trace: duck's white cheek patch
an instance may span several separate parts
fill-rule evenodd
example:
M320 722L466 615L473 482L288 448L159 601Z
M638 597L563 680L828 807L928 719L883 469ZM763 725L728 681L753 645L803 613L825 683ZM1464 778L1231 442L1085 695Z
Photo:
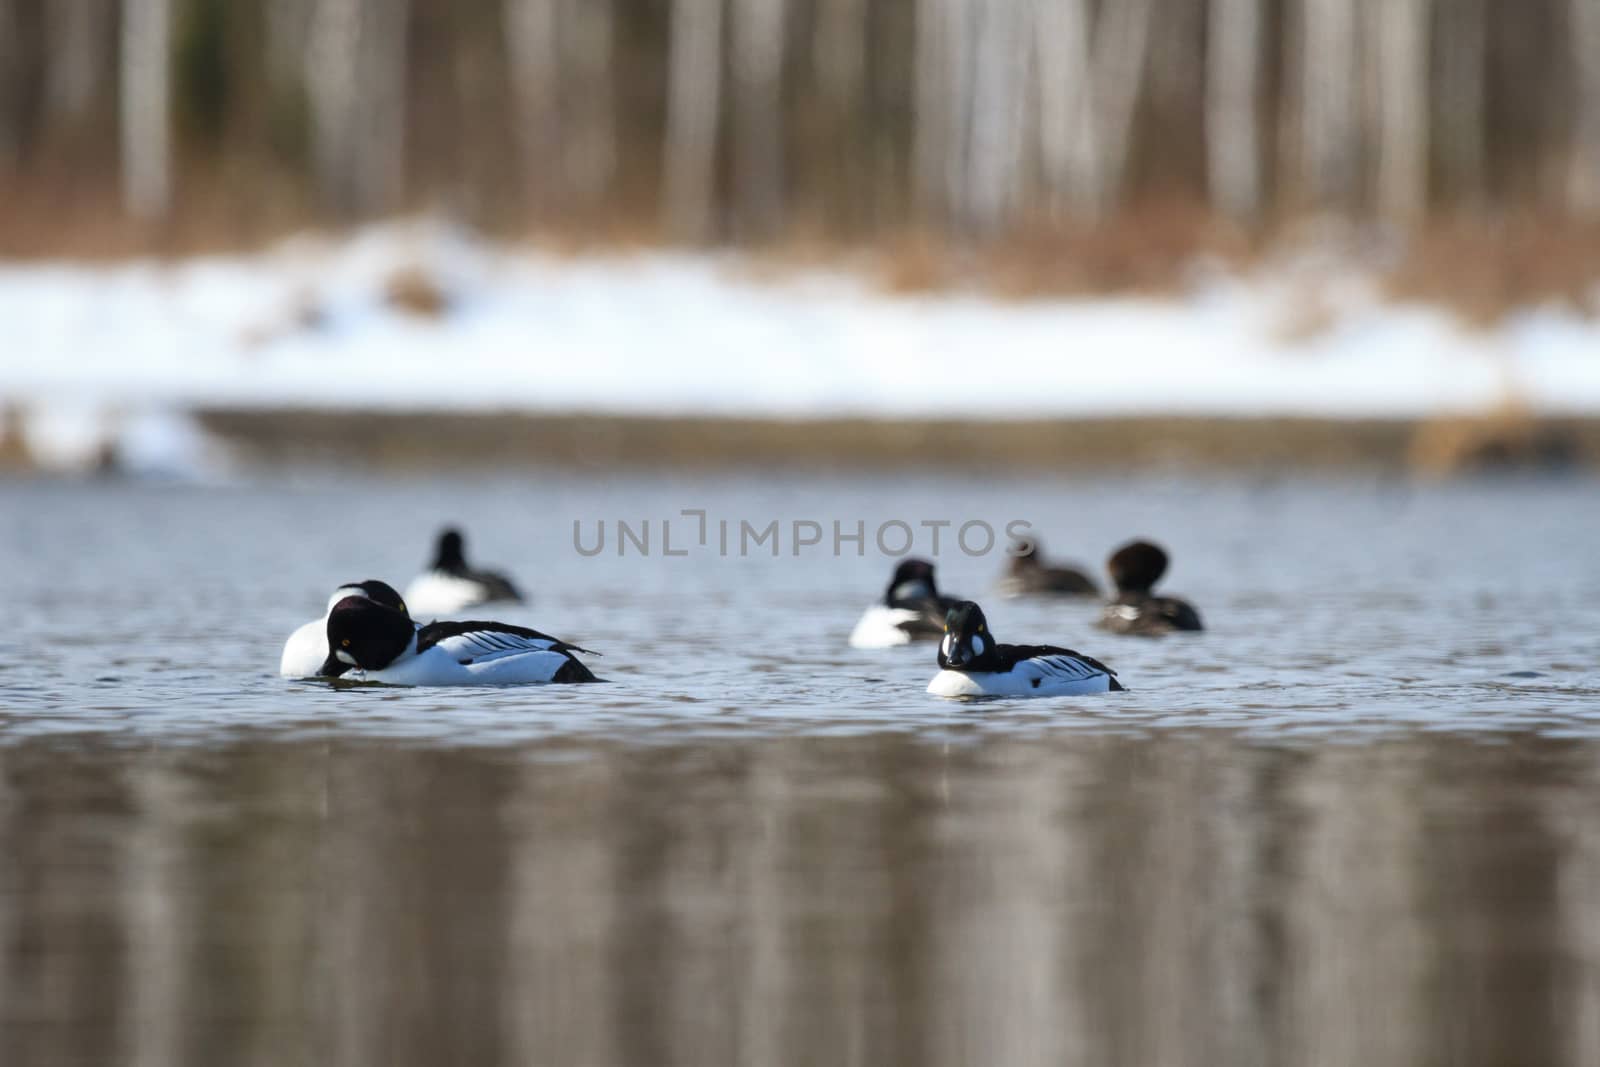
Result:
M943 638L942 645L942 652L947 659L952 658L955 648L955 641L953 635L948 634Z
M350 653L340 650L335 653L337 659L341 662L349 666L358 666L355 659Z
M986 646L982 637L974 635L971 640L972 649L975 656L981 656L984 652Z

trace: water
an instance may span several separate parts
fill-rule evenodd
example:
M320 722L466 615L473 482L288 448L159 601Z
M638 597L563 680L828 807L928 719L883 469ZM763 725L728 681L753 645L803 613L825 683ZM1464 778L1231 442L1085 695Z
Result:
M1592 563L1600 495L1586 482L1452 484L1157 479L986 483L961 479L755 476L682 480L544 475L457 483L317 480L221 488L16 483L0 487L0 570L10 611L0 661L0 1063L752 1063L1600 1063L1600 571ZM1159 537L1176 557L1169 585L1197 602L1212 629L1198 638L1116 639L1090 629L1093 605L998 600L991 592L1001 562L940 546L942 584L983 601L1001 640L1065 642L1116 666L1131 692L1108 697L960 705L925 696L932 651L851 652L843 639L890 569L870 543L879 523L904 520L928 551L927 520L1031 521L1052 554L1092 561L1132 533ZM535 590L530 609L500 614L596 648L605 686L456 691L332 687L275 677L280 642L344 580L414 574L439 523L463 522L473 556L504 566ZM738 557L739 520L780 523L781 554ZM616 519L652 521L652 554L615 554ZM866 556L831 553L833 520L868 529ZM573 549L573 520L589 544L599 519L611 526L607 553L588 559ZM791 555L792 520L818 520L825 544ZM702 550L683 508L706 508L712 534ZM688 556L661 555L662 518ZM716 551L718 519L736 529L728 558Z

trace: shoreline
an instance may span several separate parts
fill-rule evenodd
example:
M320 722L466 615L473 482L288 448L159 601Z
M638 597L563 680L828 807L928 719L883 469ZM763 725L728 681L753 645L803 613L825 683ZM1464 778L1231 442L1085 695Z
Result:
M446 471L465 467L668 468L711 469L802 468L820 470L1012 469L1029 473L1158 468L1251 471L1340 470L1441 475L1498 470L1544 472L1600 470L1600 417L1535 417L1518 411L1427 419L1340 419L1293 417L1093 417L1003 420L824 418L807 419L412 411L209 409L193 413L202 430L246 466L350 466L382 470Z

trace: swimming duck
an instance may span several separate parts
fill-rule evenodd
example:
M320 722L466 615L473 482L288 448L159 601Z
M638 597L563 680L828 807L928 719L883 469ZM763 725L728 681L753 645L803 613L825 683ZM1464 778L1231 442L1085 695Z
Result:
M1018 646L997 643L989 630L984 613L975 602L961 602L949 612L937 659L940 670L928 685L928 693L945 697L1015 696L1032 697L1090 694L1124 690L1113 670L1093 658L1062 647L1043 645Z
M1004 595L1015 596L1034 594L1073 596L1098 596L1100 589L1091 576L1076 567L1047 564L1043 557L1042 547L1036 539L1027 553L1010 557L1007 575L1001 580L1001 590Z
M327 645L330 651L318 673L326 677L414 686L501 685L559 682L593 682L599 679L572 653L590 651L528 628L491 621L447 621L418 626L403 608L396 609L363 597L350 596L337 602L327 615Z
M1168 568L1167 553L1152 542L1138 540L1121 547L1109 558L1107 566L1118 594L1104 606L1098 625L1109 632L1130 635L1155 636L1174 631L1199 631L1203 629L1200 617L1192 605L1180 598L1153 595L1152 590Z
M455 614L467 608L500 601L519 602L524 599L516 586L502 573L470 567L464 558L464 536L456 528L446 528L439 534L434 561L428 569L407 586L406 599L415 611L425 617Z
M326 632L328 615L336 604L348 597L364 597L390 608L405 612L405 606L399 594L388 584L375 579L341 586L330 596L324 616L306 623L295 630L285 644L280 660L280 676L298 678L310 677L318 674L328 655Z
M867 608L851 633L849 642L852 647L866 649L884 648L905 645L917 640L933 640L942 635L945 615L959 599L940 595L936 588L933 564L923 559L911 558L902 561L896 568L883 598Z

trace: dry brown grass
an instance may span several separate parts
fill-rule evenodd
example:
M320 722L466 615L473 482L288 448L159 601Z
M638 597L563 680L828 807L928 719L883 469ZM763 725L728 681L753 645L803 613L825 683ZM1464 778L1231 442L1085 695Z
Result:
M200 416L207 430L226 440L232 453L264 464L319 462L397 469L446 469L485 466L673 469L743 468L821 470L1021 470L1047 474L1157 468L1281 471L1300 469L1404 469L1415 427L1411 422L1290 419L1123 418L1003 421L826 419L790 420L411 412L276 412L216 411Z
M242 178L222 168L184 168L177 179L176 198L179 209L169 220L152 224L131 219L123 212L113 173L68 170L22 173L0 181L0 258L105 261L140 256L170 257L257 250L317 222L294 183L262 173Z
M1167 295L1182 289L1200 258L1240 265L1248 261L1254 245L1242 234L1196 205L1171 200L1150 203L1127 211L1097 226L1045 222L1020 228L1004 238L980 243L955 242L924 232L896 235L878 242L871 257L871 276L888 292L921 294L965 285L1004 299L1022 300L1066 296Z
M1438 477L1501 471L1552 471L1572 468L1594 456L1577 424L1539 418L1520 403L1508 401L1495 412L1441 417L1419 424L1409 450L1409 466L1421 474Z
M23 470L32 467L32 457L22 432L23 408L16 404L6 404L0 411L0 470Z
M1402 258L1384 278L1386 292L1391 298L1447 306L1474 325L1492 326L1517 309L1553 303L1584 314L1596 313L1596 286L1600 279L1600 226L1555 219L1527 219L1460 221L1432 226L1410 240Z
M1007 298L1169 294L1182 289L1197 260L1204 259L1243 269L1272 269L1268 257L1302 245L1303 220L1283 219L1252 234L1230 226L1195 201L1169 196L1132 205L1097 226L1041 221L986 242L955 239L926 230L848 234L800 224L776 240L743 248L745 272L774 277L799 268L860 264L875 283L893 294L968 288ZM114 174L79 169L35 170L0 179L0 258L108 260L140 255L170 256L256 250L288 235L324 225L300 184L285 174L231 172L226 165L181 167L177 183L179 212L166 223L141 225L122 214ZM1600 224L1578 224L1558 217L1513 216L1438 220L1407 239L1399 259L1381 271L1382 290L1391 298L1448 307L1473 324L1491 326L1515 309L1552 302L1587 314L1600 313ZM476 220L492 235L529 242L558 255L623 254L669 244L646 192L636 191L621 209L562 212L537 219L508 213ZM434 280L399 272L393 280L394 304L419 314L438 315L448 306ZM1326 312L1313 291L1283 329L1288 338L1314 334L1325 326Z
M384 302L397 310L424 318L440 318L449 311L451 300L443 285L425 268L416 264L408 264L393 271L384 282Z

